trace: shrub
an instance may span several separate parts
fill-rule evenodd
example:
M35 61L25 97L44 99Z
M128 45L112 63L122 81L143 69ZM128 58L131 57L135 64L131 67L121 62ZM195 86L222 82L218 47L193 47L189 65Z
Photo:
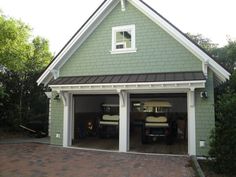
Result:
M213 166L215 171L219 173L223 173L229 175L236 175L236 94L231 91L227 91L226 93L222 94L217 102L216 109L216 127L211 136L210 149L209 154L214 160Z

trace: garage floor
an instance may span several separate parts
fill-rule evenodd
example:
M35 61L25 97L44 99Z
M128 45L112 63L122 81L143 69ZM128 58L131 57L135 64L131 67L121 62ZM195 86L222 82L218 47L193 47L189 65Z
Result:
M185 140L177 140L174 144L170 145L166 145L164 140L160 139L156 139L158 140L149 144L142 144L140 138L136 136L131 136L130 143L130 151L136 152L149 153L169 154L178 154L183 155L187 154L187 141ZM111 138L107 139L101 139L97 137L88 137L86 138L81 140L80 142L74 143L73 147L89 148L93 149L112 150L118 150L119 143L118 139Z

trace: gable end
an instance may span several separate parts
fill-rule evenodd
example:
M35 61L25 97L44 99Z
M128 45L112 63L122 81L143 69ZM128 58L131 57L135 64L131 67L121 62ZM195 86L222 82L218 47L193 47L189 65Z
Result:
M230 74L222 67L217 63L204 51L191 41L188 37L172 24L162 16L144 2L141 0L126 0L130 3L145 15L159 26L183 46L187 49L202 62L202 70L204 73L208 71L204 68L210 68L214 72L217 77L222 82L229 79ZM59 53L44 72L37 81L38 84L44 83L46 85L53 77L51 70L59 70L65 63L70 57L97 27L114 8L121 0L105 0L101 5L87 21L81 28L72 38Z

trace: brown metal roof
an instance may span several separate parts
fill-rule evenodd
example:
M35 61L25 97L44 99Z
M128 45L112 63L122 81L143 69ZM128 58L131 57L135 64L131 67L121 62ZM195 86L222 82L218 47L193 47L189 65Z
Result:
M162 82L183 81L188 81L205 80L205 75L201 72L174 72L172 73L160 73L140 74L129 74L113 75L109 75L89 76L79 76L61 77L57 78L57 79L50 82L49 85L65 85L86 84L94 84L121 83L134 83L155 82Z

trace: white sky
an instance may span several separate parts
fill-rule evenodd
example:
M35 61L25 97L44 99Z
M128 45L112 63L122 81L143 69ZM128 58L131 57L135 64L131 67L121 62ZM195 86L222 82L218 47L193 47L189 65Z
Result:
M70 38L81 26L103 1L104 0L0 0L0 8L5 15L21 20L32 27L34 35L39 35L49 40L51 51L55 54L63 47ZM209 38L214 42L220 44L220 46L227 44L227 36L230 36L232 39L236 39L236 0L143 0L147 3L181 30L184 32L189 32L193 34L199 33Z

